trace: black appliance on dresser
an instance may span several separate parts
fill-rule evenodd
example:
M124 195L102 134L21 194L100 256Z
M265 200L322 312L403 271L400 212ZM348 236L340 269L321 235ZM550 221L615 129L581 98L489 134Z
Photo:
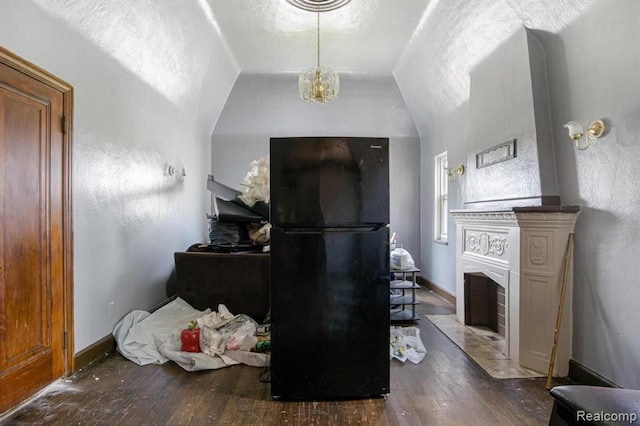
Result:
M389 276L389 142L387 138L329 137L300 137L296 138L271 138L270 146L271 291L271 394L273 398L305 400L316 399L355 398L389 394Z

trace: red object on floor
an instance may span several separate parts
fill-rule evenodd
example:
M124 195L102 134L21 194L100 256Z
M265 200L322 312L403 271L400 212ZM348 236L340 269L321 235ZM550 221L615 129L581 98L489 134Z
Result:
M200 352L200 345L199 341L200 329L184 329L181 333L181 350L185 352Z

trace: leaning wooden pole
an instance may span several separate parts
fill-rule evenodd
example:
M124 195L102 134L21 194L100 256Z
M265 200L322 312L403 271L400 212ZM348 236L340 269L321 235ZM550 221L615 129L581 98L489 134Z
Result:
M565 255L564 260L564 266L561 287L561 292L555 329L554 334L553 345L549 365L546 386L547 391L552 388L552 380L556 354L557 350L559 332L561 325L561 321L563 313L563 308L570 267L570 260L573 244L573 233L570 233Z

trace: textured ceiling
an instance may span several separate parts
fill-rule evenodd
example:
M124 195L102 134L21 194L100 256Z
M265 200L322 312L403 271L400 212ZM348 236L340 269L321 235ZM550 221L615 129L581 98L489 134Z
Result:
M543 32L557 34L591 9L593 0L431 0L400 59L394 70L395 75L401 70L400 75L396 75L407 98L412 97L410 92L419 92L424 95L417 102L428 102L431 109L446 112L456 108L468 99L470 91L469 72L479 63L523 26ZM424 114L425 109L412 104L412 108Z
M42 8L62 18L96 44L124 62L136 73L158 75L156 85L166 85L175 74L183 74L185 70L168 68L167 63L180 69L194 61L188 59L189 43L188 38L198 22L206 19L228 48L240 72L259 73L296 72L316 64L317 13L298 9L287 0L199 0L179 4L172 0L113 0L109 2L86 0L70 3L65 0L31 0ZM594 0L350 0L344 7L320 14L321 64L342 73L391 74L408 46L416 40L430 56L430 66L440 68L446 73L451 71L467 73L468 68L506 39L520 26L556 33L589 10ZM205 43L211 39L211 33L200 32L200 40Z
M64 21L82 37L89 40L172 101L180 102L199 89L193 83L208 64L203 61L202 49L224 54L224 63L242 73L266 73L297 72L316 64L316 13L299 9L286 0L117 0L106 2L99 0L30 0L35 4ZM404 87L405 91L425 90L434 108L448 110L462 103L469 95L469 70L523 26L551 33L558 33L580 16L588 12L597 0L350 0L343 8L321 13L321 64L342 73L393 74L412 81L417 87Z
M207 0L224 39L243 72L262 72L267 73L297 71L316 64L316 34L317 17L315 13L298 9L285 0ZM323 12L320 18L321 64L341 72L390 73L400 56L404 47L418 25L429 0L352 0L347 5L335 11Z
M428 34L427 43L438 46L444 57L435 52L434 60L442 62L444 67L465 70L513 33L518 26L524 26L554 33L559 31L590 8L592 0L352 0L340 9L321 14L321 64L340 72L391 73L409 42L422 32ZM298 71L316 63L316 14L293 7L287 0L206 0L224 39L243 72L277 72Z

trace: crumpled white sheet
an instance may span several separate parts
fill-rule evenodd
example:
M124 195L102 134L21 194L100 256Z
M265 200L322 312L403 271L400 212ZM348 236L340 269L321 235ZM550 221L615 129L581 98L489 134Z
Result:
M114 337L117 343L117 349L123 356L139 365L156 364L162 364L170 360L175 362L187 371L194 371L220 368L241 363L259 367L264 366L268 361L266 354L235 350L225 350L221 353L212 356L202 352L181 352L180 333L191 320L197 321L201 324L210 323L221 327L237 318L251 318L244 315L231 315L225 307L214 316L210 309L203 311L196 310L185 301L179 297L152 313L138 310L131 312L115 325L113 332Z
M181 331L190 321L209 313L209 308L205 311L198 311L181 298L177 298L169 303L152 313L146 311L136 310L128 314L114 326L113 334L117 344L117 349L123 356L140 365L155 364L162 364L170 360L160 352L157 342L170 341L176 340L180 342L179 336Z
M391 327L390 332L390 359L397 359L404 363L407 359L415 364L421 362L427 353L427 351L420 337L420 332L418 327Z

